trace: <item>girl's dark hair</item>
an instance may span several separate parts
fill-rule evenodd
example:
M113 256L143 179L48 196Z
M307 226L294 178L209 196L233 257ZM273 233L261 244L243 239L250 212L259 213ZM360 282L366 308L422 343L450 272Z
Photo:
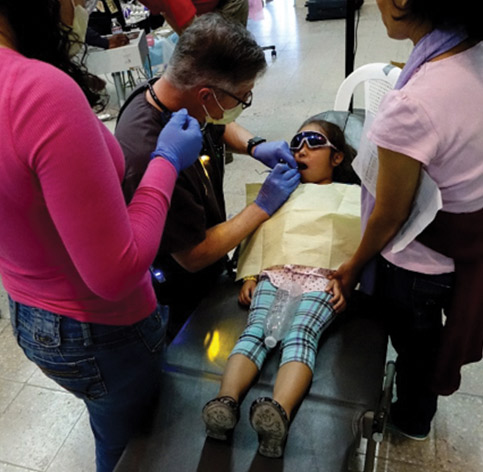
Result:
M392 0L393 4L402 14L392 18L397 21L408 18L412 18L430 22L434 28L447 29L458 27L463 27L466 31L470 39L483 40L483 30L481 16L480 12L481 8L481 0L459 0L456 2L453 0L409 0L404 8L400 6L400 0Z
M11 0L0 0L0 12L6 19L13 32L15 48L24 56L46 62L56 67L66 73L80 86L92 107L100 110L104 108L107 103L107 94L102 92L101 83L104 84L102 80L88 72L83 63L84 57L79 63L73 62L69 56L69 51L72 41L69 37L69 27L61 27L60 8L59 0L31 0L27 1Z
M315 125L319 127L327 137L332 144L341 152L342 152L344 157L341 163L333 169L333 181L336 182L360 185L360 179L359 178L353 169L351 164L354 158L357 153L356 150L346 143L344 134L340 127L328 121L316 118L317 117L310 117L300 126L299 130L309 125ZM331 149L331 155L337 151Z

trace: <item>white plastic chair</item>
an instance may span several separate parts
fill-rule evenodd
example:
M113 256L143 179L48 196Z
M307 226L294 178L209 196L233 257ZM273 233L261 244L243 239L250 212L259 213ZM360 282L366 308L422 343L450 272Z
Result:
M382 99L387 92L393 89L401 71L401 69L393 65L386 63L370 63L358 68L349 75L341 84L336 95L334 110L339 111L348 111L354 91L359 84L364 83L364 107L365 111L375 115Z

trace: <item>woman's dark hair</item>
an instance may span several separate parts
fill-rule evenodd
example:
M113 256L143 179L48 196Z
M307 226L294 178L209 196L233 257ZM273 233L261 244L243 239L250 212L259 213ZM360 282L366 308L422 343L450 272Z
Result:
M304 121L299 130L309 125L315 125L319 127L327 137L332 144L337 148L337 150L343 153L344 157L341 163L333 169L333 181L336 182L360 185L360 180L351 165L356 154L356 150L346 143L344 134L340 127L328 121L320 119L316 117L311 117ZM331 149L331 153L338 152L333 149Z
M100 79L87 71L82 61L78 63L73 62L69 56L69 51L72 41L69 37L70 28L61 25L59 0L31 0L27 1L11 0L0 0L0 12L6 19L13 33L15 48L24 56L46 62L56 67L66 73L80 86L92 107L101 110L107 103L106 94L101 92Z
M456 2L453 0L408 0L404 8L400 4L400 0L392 0L394 6L401 11L401 15L392 18L397 21L408 18L412 18L430 22L434 28L447 29L458 27L463 27L466 31L470 39L483 40L483 29L481 15L481 0L459 0Z

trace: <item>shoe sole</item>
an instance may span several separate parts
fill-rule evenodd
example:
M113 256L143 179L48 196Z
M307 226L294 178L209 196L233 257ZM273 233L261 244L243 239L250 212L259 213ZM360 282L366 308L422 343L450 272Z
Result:
M426 435L412 435L403 431L399 427L394 424L390 423L387 424L387 429L391 432L398 434L406 438L416 441L424 441L428 439L429 435L429 433Z
M216 402L205 407L202 412L202 417L206 427L206 435L212 438L225 441L229 438L237 422L236 416L229 406L221 402Z
M276 407L272 404L267 402L258 404L253 407L252 414L250 419L253 429L257 432L259 440L259 453L264 456L272 458L277 458L282 456L287 435L287 426L284 419Z

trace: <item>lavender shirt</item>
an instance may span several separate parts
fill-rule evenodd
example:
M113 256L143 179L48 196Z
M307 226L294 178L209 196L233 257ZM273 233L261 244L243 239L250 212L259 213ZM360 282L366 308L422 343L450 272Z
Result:
M483 42L465 51L442 60L424 63L402 89L389 92L384 98L368 136L377 146L407 155L422 163L423 167L436 182L442 193L443 210L456 213L472 212L483 208L483 122L482 118L483 102ZM434 274L454 271L453 261L429 249L415 241L398 254L392 254L388 249L381 252L385 258L399 267L423 273Z

